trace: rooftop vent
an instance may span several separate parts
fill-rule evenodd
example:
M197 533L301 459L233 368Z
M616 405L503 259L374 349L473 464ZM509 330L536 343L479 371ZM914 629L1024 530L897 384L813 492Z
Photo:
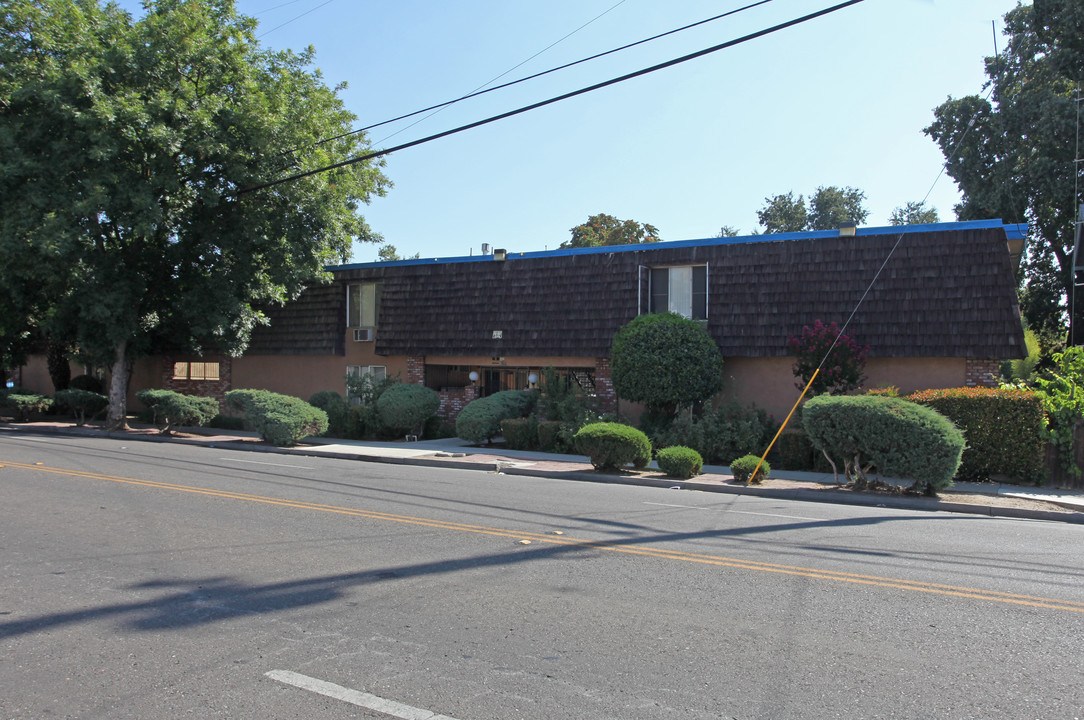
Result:
M499 261L504 261L507 256L507 251L504 249L495 249L493 252L494 260Z
M481 251L482 255L489 255L491 252L491 245L488 243L483 243L481 246Z
M839 237L850 237L856 235L856 223L852 222L843 222L839 228Z

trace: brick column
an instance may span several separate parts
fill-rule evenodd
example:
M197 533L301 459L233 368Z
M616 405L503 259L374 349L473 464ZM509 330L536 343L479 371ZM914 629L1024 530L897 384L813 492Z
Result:
M599 409L605 413L613 413L617 411L617 397L613 387L611 376L611 366L609 358L596 358L596 365L594 374L596 395L599 401Z
M965 385L969 387L997 387L1000 374L1000 361L996 359L984 358L966 358Z
M448 389L439 391L441 403L437 413L440 417L449 422L454 422L463 408L472 401L478 397L478 386L471 385L462 388Z
M425 356L407 356L407 373L406 382L413 384L425 384Z

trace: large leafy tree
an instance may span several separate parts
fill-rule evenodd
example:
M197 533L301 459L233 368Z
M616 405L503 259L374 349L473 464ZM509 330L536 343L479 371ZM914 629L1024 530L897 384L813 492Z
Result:
M330 263L347 257L353 239L374 239L357 208L388 185L377 164L357 164L261 190L245 192L262 182L335 162L362 152L368 145L360 134L346 134L354 118L311 65L314 53L273 52L260 47L254 36L255 21L237 14L231 0L149 0L142 20L97 0L10 0L0 13L0 252L11 266L33 270L29 275L0 271L0 303L21 313L1 339L40 322L51 335L74 339L81 354L111 368L109 423L124 424L127 383L132 362L143 353L175 351L240 353L263 316L255 307L293 298Z
M764 206L757 211L758 219L766 233L796 232L814 230L829 230L838 228L842 223L851 222L862 224L868 217L869 213L864 206L865 192L853 187L820 186L806 201L803 195L794 196L793 192L766 198Z
M1084 5L1077 0L1035 0L1033 5L1020 5L1004 15L1007 44L1002 54L984 59L989 97L974 95L948 100L934 110L935 120L924 131L938 144L947 159L946 168L964 196L955 209L960 220L999 217L1009 222L1030 222L1032 239L1025 253L1022 306L1030 326L1044 333L1063 332L1067 296L1071 290L1073 234L1078 199L1073 198L1075 180L1084 180L1084 164L1074 163L1079 120L1076 96L1084 86Z
M650 243L658 242L660 238L658 229L651 225L630 220L621 220L608 214L598 214L590 217L585 223L571 228L571 239L562 243L560 248L572 248Z

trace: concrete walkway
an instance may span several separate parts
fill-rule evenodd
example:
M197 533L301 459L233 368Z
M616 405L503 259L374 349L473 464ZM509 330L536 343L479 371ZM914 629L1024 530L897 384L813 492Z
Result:
M361 461L470 469L514 475L549 477L573 480L643 485L816 501L1055 520L1084 524L1084 492L1007 484L958 482L951 489L951 493L970 493L976 496L973 503L952 503L930 498L892 496L881 493L826 493L822 487L836 485L832 474L789 471L772 471L770 480L763 486L736 485L728 468L724 466L704 466L702 475L690 480L677 480L659 475L642 475L595 472L587 457L493 448L479 448L457 438L408 442L359 441L325 438L308 438L301 445L290 448L277 448L261 442L255 433L207 428L181 428L176 430L185 437L163 437L152 427L135 425L129 431L109 432L94 426L76 427L70 423L41 422L37 423L0 423L0 438L10 433L47 433L216 446L260 452L336 457ZM983 504L980 497L997 495L1052 503L1077 512L1048 512ZM785 480L793 484L787 488L772 487L772 480ZM658 470L654 461L649 468Z

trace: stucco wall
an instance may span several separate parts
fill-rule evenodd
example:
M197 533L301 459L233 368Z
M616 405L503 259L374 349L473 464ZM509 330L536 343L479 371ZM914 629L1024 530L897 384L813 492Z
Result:
M794 361L791 357L757 359L733 358L724 360L724 398L737 400L743 404L752 403L772 414L778 422L784 419L800 395L792 370ZM966 380L966 361L961 358L874 358L867 361L865 388L874 388L895 385L904 394L923 389L936 388L963 387Z
M392 358L368 357L345 358L334 356L281 355L277 356L247 356L233 360L232 388L268 389L278 393L292 395L306 400L318 391L331 390L344 394L346 390L345 379L348 365L386 365L388 378L397 374L406 379L406 359L399 357Z

